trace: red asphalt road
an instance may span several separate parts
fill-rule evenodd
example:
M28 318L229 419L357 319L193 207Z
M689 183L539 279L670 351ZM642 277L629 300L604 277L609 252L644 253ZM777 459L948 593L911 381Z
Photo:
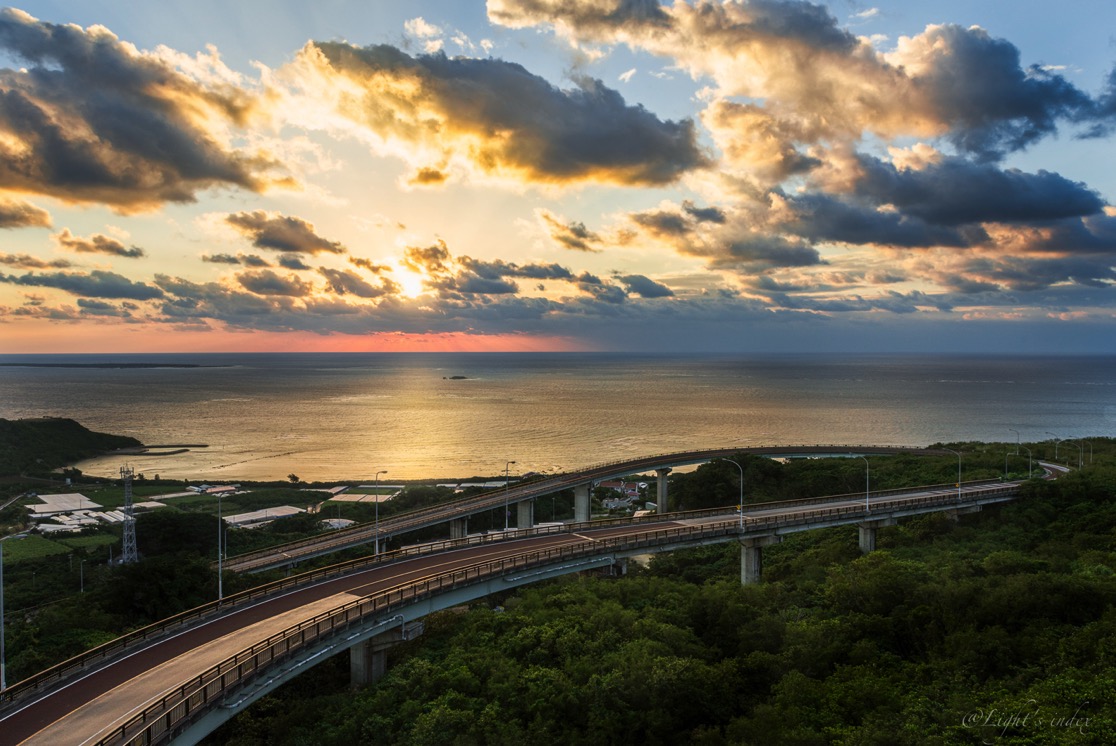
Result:
M406 560L391 565L377 567L286 594L231 613L132 653L66 685L0 719L0 744L43 743L52 746L84 743L119 725L137 711L185 683L179 680L161 691L147 691L143 702L121 701L112 703L113 718L96 725L95 732L59 733L55 724L99 699L113 696L113 691L130 680L167 662L201 648L241 629L338 594L367 596L401 584L477 563L537 550L566 545L572 546L592 540L576 534L554 534L492 544ZM652 530L652 526L643 525L586 532L610 536ZM250 647L258 639L245 639L238 642L240 650ZM41 733L46 740L34 736Z

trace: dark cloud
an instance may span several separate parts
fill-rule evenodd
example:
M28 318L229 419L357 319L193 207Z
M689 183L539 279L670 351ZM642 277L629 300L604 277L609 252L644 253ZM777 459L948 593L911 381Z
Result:
M570 280L573 276L569 269L555 263L546 265L538 264L519 265L498 260L488 262L466 256L459 258L458 263L466 270L486 279L495 279L507 277L547 280Z
M208 263L238 265L241 263L238 257L228 254L217 254L213 255L202 255L202 261Z
M652 298L673 297L674 293L670 288L660 283L654 281L642 275L625 275L615 278L624 285L625 285L629 293L633 293L644 298Z
M1041 170L1033 174L1014 169L1001 169L993 165L973 163L956 157L946 157L921 169L897 169L894 165L861 155L862 178L857 182L856 193L878 204L892 204L905 214L914 216L933 224L952 226L980 222L1032 222L1095 214L1105 206L1095 191L1078 182L1073 182L1055 173Z
M0 263L21 269L59 269L68 268L72 266L71 262L62 259L54 260L44 260L25 254L0 254Z
M278 262L279 266L286 269L299 271L312 269L298 255L292 254L284 254L279 257Z
M723 268L736 268L748 271L759 271L780 267L802 267L823 264L821 257L814 247L804 242L778 235L767 235L757 234L726 240L711 257L713 266Z
M580 291L597 301L612 305L624 304L627 299L627 295L621 287L605 283L601 278L590 273L585 272L575 278L576 284Z
M991 38L982 28L941 25L929 27L918 41L925 50L920 71L912 76L914 84L926 94L933 107L951 126L950 138L957 147L984 160L998 158L1006 152L1019 150L1054 132L1059 119L1077 119L1090 114L1095 106L1089 97L1059 75L1049 73L1036 66L1022 68L1018 49L1007 40Z
M397 284L385 278L381 279L380 285L374 285L361 278L356 272L319 267L318 271L326 280L329 288L335 293L339 295L351 294L363 298L375 298L396 293L400 290Z
M160 298L164 295L159 288L133 281L116 273L99 270L93 270L87 274L62 272L42 274L29 273L21 276L0 276L0 282L26 286L49 287L60 289L75 295L93 298L148 300Z
M94 234L88 239L73 236L69 229L64 229L53 237L61 247L79 253L93 253L117 256L124 258L141 258L147 255L144 250L135 246L128 248L120 241L101 234Z
M724 224L726 221L726 214L722 209L712 206L701 208L697 207L692 201L687 200L683 202L683 211L696 221L700 223L707 223Z
M495 59L449 58L441 54L412 57L391 46L374 46L361 49L346 44L317 42L302 54L303 62L326 65L326 74L341 75L365 90L361 105L346 107L341 113L376 131L382 137L437 148L448 158L461 157L484 173L548 183L600 181L634 185L661 185L671 183L688 171L708 164L698 145L693 121L662 121L642 107L627 105L621 95L598 80L578 77L571 90L561 90L517 64ZM419 171L440 181L444 169L428 167Z
M82 298L78 298L76 302L83 315L122 318L129 318L133 315L130 310L104 301Z
M0 204L0 228L8 229L30 227L51 227L51 218L48 212L29 203L21 200L1 199Z
M322 238L316 234L313 224L297 217L260 211L231 214L226 217L226 222L248 237L257 248L268 249L288 253L306 253L310 254L327 253L343 254L347 250L342 244Z
M269 270L264 270L256 272L245 272L237 274L236 278L240 285L250 292L260 295L268 296L273 295L299 297L307 295L311 292L312 287L293 274L283 277Z
M957 228L930 224L920 218L909 216L895 210L882 210L849 203L821 194L808 194L786 199L794 212L794 217L781 225L784 230L814 242L832 241L857 245L874 244L901 247L926 247L939 246L966 247L988 242L989 236L980 227Z
M26 64L26 69L0 69L0 132L5 136L0 145L0 180L6 187L77 202L102 202L122 211L149 209L165 202L191 202L197 191L219 185L233 185L259 192L268 183L264 172L276 165L264 158L229 149L202 123L208 120L235 126L244 121L253 104L246 93L229 85L208 85L185 75L157 56L140 52L97 25L84 30L74 25L58 25L39 21L18 10L0 10L0 50Z
M575 221L565 222L548 211L540 210L538 214L544 222L552 239L564 248L587 252L599 252L601 249L593 245L601 243L601 237L589 229L581 222Z

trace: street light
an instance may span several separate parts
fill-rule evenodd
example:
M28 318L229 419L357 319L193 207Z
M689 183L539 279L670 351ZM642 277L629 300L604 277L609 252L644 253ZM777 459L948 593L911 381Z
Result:
M865 508L866 512L870 512L869 495L870 497L870 471L869 462L866 456L862 455L858 457L865 461L866 467L866 481L865 504Z
M1054 437L1056 446L1055 457L1055 461L1059 460L1058 459L1058 450L1059 444L1061 439L1052 432L1046 431L1045 435L1046 434L1050 435Z
M223 535L222 498L222 494L218 492L218 548L218 599L219 603L223 601Z
M79 592L83 594L84 592L84 577L83 570L84 564L86 560L82 559L79 563Z
M505 519L505 531L509 530L509 509L508 502L509 480L509 466L516 463L516 461L507 461L505 468L505 501L504 505Z
M961 500L961 455L958 451L947 448L943 449L952 452L957 456L958 460L957 492L957 497L959 503Z
M1027 447L1021 447L1028 452L1028 479L1032 478L1032 454L1031 450Z
M0 692L4 691L7 687L6 680L5 653L4 612L3 571L3 541L10 539L21 539L25 538L25 534L17 534L4 537L0 537Z
M728 459L722 459L722 460L735 465L740 470L740 486L739 509L739 519L740 529L742 532L744 527L743 508L744 473L743 467L739 463L734 460Z
M379 545L380 541L379 536L379 526L378 507L379 503L378 486L378 479L381 474L386 474L387 470L382 470L375 473L374 489L375 507L375 549L374 554L378 556L379 552Z
M1020 439L1020 435L1019 431L1012 428L1008 428L1010 431L1015 433L1017 437L1017 445L1015 455L1019 455Z

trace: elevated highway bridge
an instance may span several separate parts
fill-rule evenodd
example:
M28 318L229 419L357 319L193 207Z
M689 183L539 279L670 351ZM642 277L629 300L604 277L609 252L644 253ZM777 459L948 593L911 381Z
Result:
M193 744L259 698L332 654L349 653L355 681L370 682L382 660L382 645L413 633L427 614L530 583L593 569L614 567L636 555L725 542L741 544L741 582L760 581L763 548L792 533L840 525L859 525L861 550L872 551L877 529L908 516L939 512L956 515L1019 497L1021 482L984 482L904 490L770 503L653 516L574 523L459 538L391 551L292 577L203 606L125 636L18 683L0 693L0 731L6 744Z
M315 537L229 558L224 561L224 570L242 573L251 573L291 566L303 561L371 543L380 544L400 535L442 524L450 524L450 537L459 538L466 535L469 516L503 507L516 506L516 528L529 528L534 525L533 500L567 489L574 489L574 522L582 523L590 520L590 491L594 483L617 477L654 471L659 475L657 504L661 512L666 512L667 480L663 478L673 468L698 464L739 455L756 455L774 458L887 455L951 455L951 451L881 446L816 445L780 446L716 448L649 456L600 464L576 471L519 484L483 494L381 519L376 525L367 523Z

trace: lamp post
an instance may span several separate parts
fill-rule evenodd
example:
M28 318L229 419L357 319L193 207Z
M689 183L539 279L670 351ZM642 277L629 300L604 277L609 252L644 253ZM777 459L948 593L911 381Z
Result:
M1016 448L1015 455L1019 455L1020 441L1020 435L1019 431L1012 428L1008 428L1010 431L1015 433L1017 437L1017 444Z
M509 480L509 466L516 463L516 461L507 461L505 468L505 499L504 503L505 523L505 531L509 530L509 509L508 502Z
M957 456L958 460L957 492L957 497L959 503L961 500L961 455L959 451L947 448L943 449L949 451Z
M742 532L744 527L743 510L744 473L743 467L739 463L734 460L728 459L721 459L736 466L740 472L740 486L739 509L739 527Z
M1031 450L1027 447L1021 447L1028 452L1028 479L1032 478L1032 454Z
M1055 456L1055 461L1059 460L1058 459L1058 450L1059 444L1061 439L1052 432L1047 431L1045 434L1051 435L1055 440L1056 447Z
M79 592L83 594L84 592L84 575L83 570L84 564L86 560L82 559L79 563Z
M3 565L3 541L10 539L21 539L26 537L22 534L17 534L0 538L0 692L4 691L7 687L6 680L6 671L4 619Z
M378 507L379 503L378 486L378 479L381 474L386 474L387 470L382 470L375 473L374 489L375 507L375 549L374 553L377 557L380 550L379 546L380 542L379 533L379 526Z
M223 531L222 501L222 495L218 492L218 544L217 548L218 554L218 599L219 603L223 601Z
M862 455L858 457L865 461L866 467L866 480L865 503L865 508L866 512L870 512L869 495L870 497L870 471L869 462L866 456Z

